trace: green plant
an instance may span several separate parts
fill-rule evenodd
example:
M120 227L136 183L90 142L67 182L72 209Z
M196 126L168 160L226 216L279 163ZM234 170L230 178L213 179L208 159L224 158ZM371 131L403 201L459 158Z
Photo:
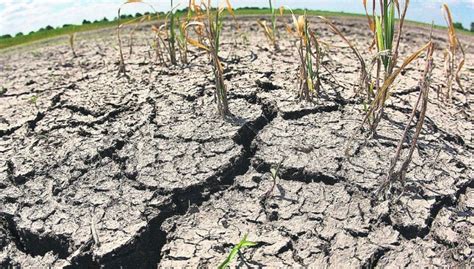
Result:
M376 132L377 127L383 115L386 101L390 97L392 86L399 74L410 64L421 56L423 52L429 48L431 42L429 42L406 58L404 60L400 67L396 68L399 55L399 46L403 31L403 27L410 0L406 1L402 12L401 10L398 1L394 0L388 2L388 0L381 1L381 16L380 18L375 15L375 5L373 9L373 17L367 15L370 29L374 35L374 42L377 46L377 52L366 74L371 74L373 66L376 65L375 80L371 80L371 76L366 76L370 81L366 83L368 100L367 101L370 105L367 107L365 116L360 127L350 138L348 144L352 142L357 133L364 130L364 126L368 123L369 129L366 138L372 137ZM399 16L398 34L394 40L394 22L395 18L394 13L395 8ZM367 14L366 0L363 1ZM346 154L349 155L349 146L346 150ZM382 64L384 68L382 72L381 68Z
M38 100L38 95L34 95L29 99L29 103L33 104L36 108L38 108L37 104Z
M230 264L235 257L236 257L239 252L245 248L250 247L256 246L257 245L255 242L247 241L247 233L238 244L234 246L229 254L226 258L218 267L218 269L224 269L230 266Z

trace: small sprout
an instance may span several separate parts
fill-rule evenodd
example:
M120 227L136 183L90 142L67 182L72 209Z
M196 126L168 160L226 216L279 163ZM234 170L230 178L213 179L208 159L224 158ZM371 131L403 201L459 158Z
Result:
M29 100L30 103L33 104L36 108L37 106L38 97L37 95L33 95Z
M283 162L283 159L276 167L272 167L270 170L271 176L273 180L273 183L271 189L267 191L263 197L263 199L269 198L272 193L273 193L275 186L276 188L277 182L277 178L279 178L279 174L281 166Z
M230 267L230 264L240 252L242 250L245 248L249 247L253 247L257 245L257 243L249 241L247 241L247 233L238 244L233 247L231 251L227 257L218 267L218 269L224 269Z

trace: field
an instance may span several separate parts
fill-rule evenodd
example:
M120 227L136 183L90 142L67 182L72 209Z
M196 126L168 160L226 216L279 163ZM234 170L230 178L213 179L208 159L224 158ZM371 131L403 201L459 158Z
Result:
M328 46L320 71L321 94L311 102L299 101L298 91L299 61L296 38L285 31L285 26L292 23L292 17L279 18L277 26L280 36L277 50L269 42L256 20L264 16L237 16L238 29L232 19L224 20L219 53L231 115L223 119L216 111L215 76L210 68L208 52L189 46L188 64L162 66L157 62L148 25L137 28L133 38L132 55L129 50L129 27L122 31L127 75L120 75L119 50L115 28L77 35L74 45L75 56L65 41L44 42L0 52L0 191L0 267L136 268L173 267L217 267L244 236L256 244L240 250L230 266L361 268L440 267L468 268L473 261L474 193L473 94L474 76L474 48L465 45L466 59L461 78L464 92L454 83L451 101L444 100L445 79L443 53L448 43L446 29L433 29L434 59L425 118L405 180L393 197L385 199L374 196L382 185L420 92L419 82L425 68L423 56L408 66L396 80L375 135L367 140L353 134L361 125L367 110L365 99L356 93L360 77L359 62L345 42L314 16L309 16L309 25ZM336 16L332 18L339 30L369 59L368 51L372 38L365 18ZM400 59L404 59L430 40L430 27L407 24L400 45ZM474 44L474 35L459 35L461 44ZM411 132L402 148L404 157L413 139ZM345 153L349 141L355 153L349 157Z

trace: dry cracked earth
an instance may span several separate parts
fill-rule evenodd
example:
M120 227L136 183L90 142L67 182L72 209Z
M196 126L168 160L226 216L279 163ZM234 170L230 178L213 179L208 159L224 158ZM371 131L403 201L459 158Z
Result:
M322 73L323 93L314 103L299 103L296 98L298 63L293 39L282 32L279 52L271 48L253 18L240 19L241 29L249 34L243 36L227 23L222 40L222 55L229 95L230 109L235 116L224 121L217 117L213 93L213 80L207 55L191 48L189 65L164 67L157 64L150 43L149 27L143 27L135 35L132 55L125 54L129 78L117 77L118 49L114 29L79 35L75 43L78 56L74 57L65 42L46 43L1 53L0 146L0 268L52 267L57 268L96 268L214 267L224 260L230 250L245 234L258 245L244 250L233 265L253 267L289 267L302 266L338 268L453 267L467 268L472 266L474 241L473 124L472 120L474 48L466 46L467 57L462 79L466 94L455 88L453 103L446 103L436 94L444 90L442 50L446 45L445 31L435 31L435 66L426 120L407 177L407 181L399 200L375 200L373 195L382 182L419 92L417 86L423 67L423 60L411 65L397 82L376 136L349 159L343 152L349 137L361 123L364 113L363 100L354 93L358 78L358 63L343 42L316 20L311 23L324 40L332 44ZM364 20L338 18L335 23L365 52L371 38ZM406 56L428 40L429 30L409 25L400 51ZM281 162L279 177L270 196L266 196L273 184L269 169ZM465 45L473 45L473 36L461 36Z

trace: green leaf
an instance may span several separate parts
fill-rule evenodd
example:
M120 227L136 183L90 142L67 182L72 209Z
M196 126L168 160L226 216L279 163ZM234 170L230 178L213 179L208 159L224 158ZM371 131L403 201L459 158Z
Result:
M233 247L231 251L227 257L218 267L218 269L224 269L228 267L232 261L236 256L240 250L246 247L252 247L257 245L257 243L249 241L247 241L247 233L238 244Z
M376 29L377 43L379 51L381 51L385 50L384 42L383 37L382 26L380 18L377 16L375 16L376 25Z

